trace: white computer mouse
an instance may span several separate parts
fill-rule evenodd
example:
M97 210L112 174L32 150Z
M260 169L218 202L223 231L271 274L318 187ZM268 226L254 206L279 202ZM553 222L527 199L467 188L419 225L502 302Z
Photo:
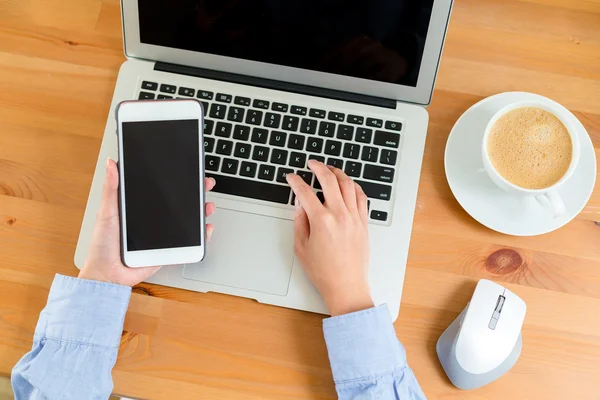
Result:
M438 356L443 367L451 382L460 389L474 389L485 385L497 379L509 370L516 362L521 352L522 344L521 331L526 312L526 304L521 298L507 289L491 281L482 279L478 283L471 300L466 307L440 337L436 347Z

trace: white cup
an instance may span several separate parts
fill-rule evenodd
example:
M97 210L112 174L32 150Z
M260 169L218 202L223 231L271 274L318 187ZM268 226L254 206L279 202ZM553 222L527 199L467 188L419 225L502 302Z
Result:
M534 197L540 205L549 210L550 214L554 217L562 215L565 211L565 204L556 190L567 181L572 175L579 161L580 155L580 148L579 139L571 118L566 109L550 104L534 101L528 101L511 104L503 108L496 113L487 124L483 138L482 147L482 156L484 168L491 179L496 185L505 191L513 195L521 197ZM571 139L572 147L572 158L568 169L564 176L556 183L546 188L540 189L529 189L518 186L505 179L494 167L491 161L487 150L487 146L490 133L493 126L502 116L511 111L522 107L535 107L550 112L560 120L567 129Z

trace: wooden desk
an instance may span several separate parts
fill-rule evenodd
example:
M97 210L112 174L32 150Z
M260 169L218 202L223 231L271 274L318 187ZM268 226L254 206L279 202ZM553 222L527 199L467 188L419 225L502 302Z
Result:
M497 234L478 224L463 211L450 192L443 170L443 153L449 131L462 112L482 98L502 91L525 90L548 96L571 108L589 131L598 153L600 146L600 0L456 0L435 95L429 110L431 118L400 316L395 325L399 337L406 347L409 361L429 399L598 399L600 382L600 188L578 218L557 232L538 237L518 238ZM118 0L3 0L0 4L0 374L9 374L13 365L30 348L33 331L54 273L74 275L73 255L118 69L123 60ZM203 294L143 284L132 297L118 362L113 373L116 393L151 399L334 399L335 395L318 315L263 305L250 300L217 294ZM503 379L474 392L460 392L446 379L435 354L435 341L466 304L479 278L488 278L507 285L529 304L524 331L524 350L518 363ZM507 256L495 263L488 257L499 249L508 249Z

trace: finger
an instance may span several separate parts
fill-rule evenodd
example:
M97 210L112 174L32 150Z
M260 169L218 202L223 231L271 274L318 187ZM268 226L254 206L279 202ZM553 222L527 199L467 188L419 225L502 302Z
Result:
M207 242L210 241L214 230L214 225L212 224L207 224L206 226L206 230Z
M328 207L339 208L343 206L343 200L339 185L336 177L326 165L315 160L308 160L308 166L314 173L320 184L323 189L324 196Z
M214 178L210 177L211 178L205 178L205 191L210 191L214 188L216 184L216 180Z
M216 208L215 204L211 202L207 202L205 206L205 214L207 217L212 215L215 212Z
M287 182L291 187L296 196L296 198L300 203L304 209L310 220L321 211L325 209L310 186L308 186L304 180L295 174L288 174L286 177Z
M308 240L310 232L310 226L308 216L306 212L301 204L298 200L298 198L296 198L295 206L296 210L294 221L294 248L296 253L302 252Z
M358 212L364 224L368 224L368 199L361 186L355 183L356 203L357 201Z
M98 216L103 219L107 219L115 217L118 217L119 213L118 204L118 170L115 161L109 158L106 164L106 177L103 185L101 202L100 207L98 212Z
M337 168L331 169L332 173L336 176L341 193L343 199L345 204L349 211L356 212L357 208L357 200L354 181L346 174L342 170Z

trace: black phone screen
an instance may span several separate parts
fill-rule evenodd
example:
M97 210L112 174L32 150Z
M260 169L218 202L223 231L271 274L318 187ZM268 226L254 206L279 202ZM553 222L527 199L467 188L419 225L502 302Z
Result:
M201 245L201 218L202 206L200 202L201 179L199 164L199 122L196 118L189 120L176 120L133 122L122 122L123 159L120 164L124 174L125 204L127 247L129 251L175 248Z

